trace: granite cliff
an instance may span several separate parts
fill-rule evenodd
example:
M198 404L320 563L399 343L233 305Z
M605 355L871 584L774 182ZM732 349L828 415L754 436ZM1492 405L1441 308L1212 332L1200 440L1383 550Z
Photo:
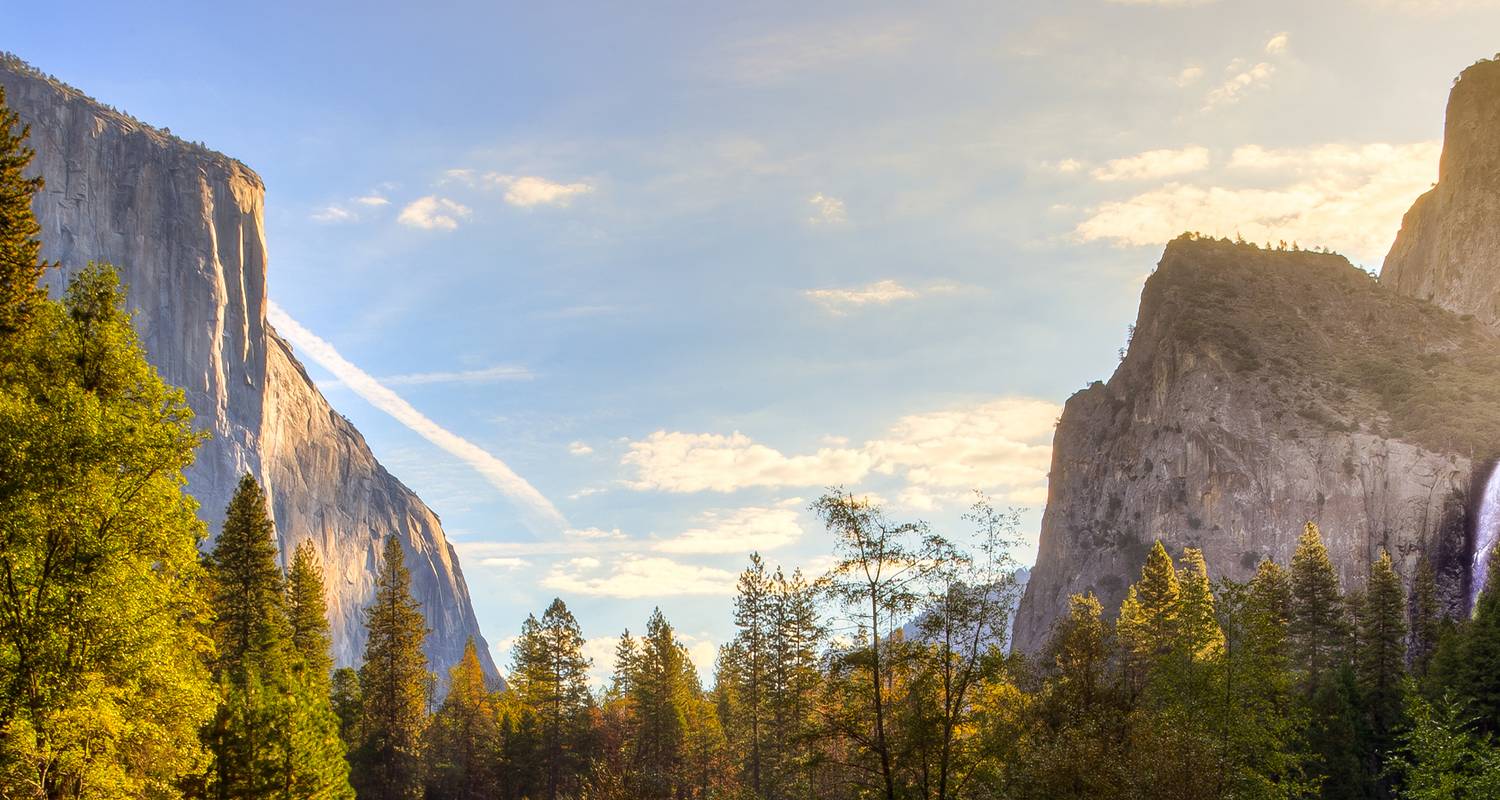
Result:
M384 539L394 533L403 544L416 598L422 605L431 630L426 648L431 667L441 676L460 658L466 640L473 636L488 673L498 675L481 636L458 559L432 509L378 463L360 433L323 398L291 351L266 320L267 251L263 221L264 187L259 176L240 162L151 127L107 107L9 57L0 58L0 80L9 104L31 128L33 169L46 183L33 205L42 229L43 256L60 265L46 280L59 288L71 273L91 260L114 264L128 288L128 301L148 356L166 381L184 388L199 428L211 434L186 477L212 534L216 532L236 480L247 471L257 476L269 494L282 554L310 539L323 559L336 663L357 665L365 644L362 611L370 600Z
M1171 243L1145 286L1128 350L1109 382L1093 384L1068 399L1057 429L1038 558L1015 623L1015 648L1036 652L1073 593L1093 591L1112 612L1137 574L1150 544L1159 537L1175 555L1185 547L1202 547L1212 575L1245 580L1263 557L1287 563L1305 520L1318 522L1346 587L1362 586L1370 561L1385 547L1409 581L1423 552L1436 564L1443 599L1457 613L1466 603L1472 530L1470 499L1500 453L1500 193L1500 63L1481 62L1463 73L1450 98L1440 182L1409 211L1379 281L1334 254L1278 250L1185 236Z
M1447 107L1443 153L1440 160L1438 183L1416 201L1403 220L1401 230L1384 264L1380 280L1399 293L1430 301L1455 313L1472 315L1493 328L1500 329L1500 61L1481 61L1463 72L1453 87Z

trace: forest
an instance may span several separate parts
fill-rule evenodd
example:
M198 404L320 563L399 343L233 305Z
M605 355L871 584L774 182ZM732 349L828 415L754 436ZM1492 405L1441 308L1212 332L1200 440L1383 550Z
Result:
M263 489L246 475L211 546L181 476L200 441L181 390L165 385L144 358L112 268L96 264L75 274L58 300L50 298L31 201L42 182L27 176L26 132L0 100L0 798L697 799L885 798L1500 798L1500 593L1487 589L1470 618L1454 618L1440 601L1430 564L1403 578L1383 552L1361 586L1342 586L1315 525L1308 522L1289 565L1265 561L1247 583L1211 578L1201 552L1152 546L1116 617L1091 595L1075 596L1042 653L1009 653L1004 640L1016 591L1018 517L977 495L963 534L947 536L920 522L894 520L859 494L833 487L812 505L833 544L834 567L813 577L750 557L736 587L733 640L722 647L708 686L660 611L621 637L607 685L591 686L582 628L560 598L524 622L503 687L487 681L473 644L440 686L422 654L427 629L396 539L386 542L361 666L333 669L322 570L309 545L280 556Z

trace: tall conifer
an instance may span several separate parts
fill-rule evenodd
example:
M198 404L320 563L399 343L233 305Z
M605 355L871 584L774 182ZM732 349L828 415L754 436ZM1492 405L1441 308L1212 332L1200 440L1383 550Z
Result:
M363 702L360 727L363 740L352 756L352 772L360 800L415 800L422 796L421 747L427 722L427 705L433 683L423 648L427 633L426 621L411 594L411 581L400 542L393 535L386 540L373 603L366 611L367 641L359 680Z

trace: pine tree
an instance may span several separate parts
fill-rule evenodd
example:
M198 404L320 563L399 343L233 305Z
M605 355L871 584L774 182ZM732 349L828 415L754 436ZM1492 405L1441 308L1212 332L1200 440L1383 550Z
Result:
M362 742L361 725L363 698L359 683L359 671L349 667L341 667L334 670L332 675L330 693L332 709L338 720L339 733L346 756Z
M1149 665L1172 651L1176 641L1180 608L1180 588L1174 565L1159 539L1151 549L1143 566L1140 579L1128 589L1126 598L1122 604L1117 625L1119 636L1138 664Z
M1430 561L1424 552L1419 558L1412 594L1411 615L1411 632L1409 654L1413 672L1417 675L1424 675L1437 648L1443 614L1438 600L1435 575Z
M1200 549L1186 548L1181 559L1182 568L1179 573L1178 628L1177 633L1184 653L1197 660L1208 660L1218 657L1224 645L1224 635L1215 616L1214 599L1207 572L1207 567Z
M1406 680L1405 659L1406 628L1404 622L1405 601L1399 576L1395 572L1388 552L1382 550L1379 559L1372 566L1360 615L1357 656L1355 664L1362 705L1366 715L1368 728L1369 767L1374 774L1381 774L1384 756L1395 746L1395 734L1402 721L1403 687Z
M255 478L247 473L241 479L227 508L222 529L208 558L216 613L215 632L218 644L217 667L221 675L234 676L249 670L265 669L269 665L280 667L290 637L282 572L278 565L274 526L271 520L265 495Z
M288 756L285 766L286 797L302 798L352 798L342 721L333 704L331 677L331 638L327 619L323 575L317 555L310 542L305 541L295 549L287 577L287 597L293 685L293 697L288 716Z
M421 746L427 721L427 705L432 683L423 646L427 633L426 622L410 591L411 583L400 542L393 535L386 540L374 601L366 613L367 641L359 681L363 698L361 721L362 742L352 756L352 772L360 800L414 800L422 795Z
M788 579L779 568L772 579L773 612L772 617L770 686L767 697L772 728L771 744L776 756L775 795L779 797L805 797L814 793L811 773L814 763L813 739L816 735L815 718L817 695L822 683L818 651L824 634L818 618L815 592L798 569Z
M429 725L426 749L427 800L484 800L498 796L499 790L498 761L501 745L498 706L488 689L474 642L471 637L466 643L463 657L450 671L448 694Z
M1308 522L1294 554L1290 577L1292 604L1288 629L1293 662L1303 677L1303 686L1311 692L1342 663L1347 646L1349 627L1338 577L1333 567L1316 525Z
M632 673L632 702L637 718L637 727L632 745L632 759L636 782L634 793L643 800L668 800L685 791L690 782L687 778L687 705L691 698L691 687L685 683L691 665L672 628L657 608L650 617Z
M584 640L578 623L561 599L554 599L539 622L533 617L528 617L514 651L515 664L511 674L513 688L520 701L538 719L540 736L538 760L543 771L544 796L550 800L573 793L574 776L581 770L585 758L584 741L592 703L587 674L592 662L581 654Z
M292 758L286 734L292 688L290 642L282 573L276 562L276 543L264 493L254 477L247 474L242 478L228 506L222 529L208 560L216 621L213 629L218 647L214 674L225 696L207 739L214 758L210 790L220 799L270 797L287 785L287 762Z
M0 575L0 796L10 797L178 797L187 777L202 771L206 757L196 732L213 714L216 698L204 664L213 646L205 628L209 611L197 546L203 531L181 477L198 442L182 392L166 387L147 362L123 306L125 297L111 268L92 264L74 275L60 304L31 292L40 269L28 203L39 183L21 179L26 160L9 111L0 106L0 358Z
M38 283L50 265L40 259L40 229L31 206L33 196L40 192L44 185L41 177L26 178L24 174L35 153L25 144L29 134L29 125L22 125L17 114L6 105L4 89L0 86L0 337L14 334L33 317L46 298Z
M287 603L292 648L300 661L299 668L315 681L326 687L331 677L333 663L330 651L332 643L326 608L324 575L315 549L310 541L303 541L294 551L292 561L287 573Z
M1468 710L1474 715L1481 730L1491 734L1500 733L1500 670L1495 669L1500 663L1500 586L1491 583L1485 587L1476 602L1472 618L1454 636L1455 656L1445 671L1455 693L1468 703ZM1491 552L1489 574L1500 574L1500 553Z
M762 778L764 733L762 717L766 703L765 691L767 678L771 607L770 581L759 553L751 553L749 566L739 576L734 608L734 622L738 629L734 642L734 654L740 659L738 695L745 726L745 740L735 742L736 750L744 755L743 772L756 796L762 795Z

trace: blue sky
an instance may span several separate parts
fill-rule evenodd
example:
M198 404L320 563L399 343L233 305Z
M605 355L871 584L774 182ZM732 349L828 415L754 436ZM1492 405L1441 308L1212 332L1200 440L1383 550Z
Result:
M1032 539L1040 521L1052 424L1068 394L1110 373L1160 244L1183 229L1332 247L1376 269L1408 203L1434 180L1446 90L1460 69L1500 48L1500 3L1472 1L1063 2L1045 3L512 4L508 3L56 3L8 15L3 47L114 106L246 161L266 179L272 296L281 324L332 403L359 426L382 461L435 508L460 552L479 618L501 664L524 616L560 594L577 613L603 670L615 635L661 605L704 667L728 635L732 579L753 547L774 563L818 569L830 544L805 507L825 485L842 483L958 534L971 487L1021 507Z

